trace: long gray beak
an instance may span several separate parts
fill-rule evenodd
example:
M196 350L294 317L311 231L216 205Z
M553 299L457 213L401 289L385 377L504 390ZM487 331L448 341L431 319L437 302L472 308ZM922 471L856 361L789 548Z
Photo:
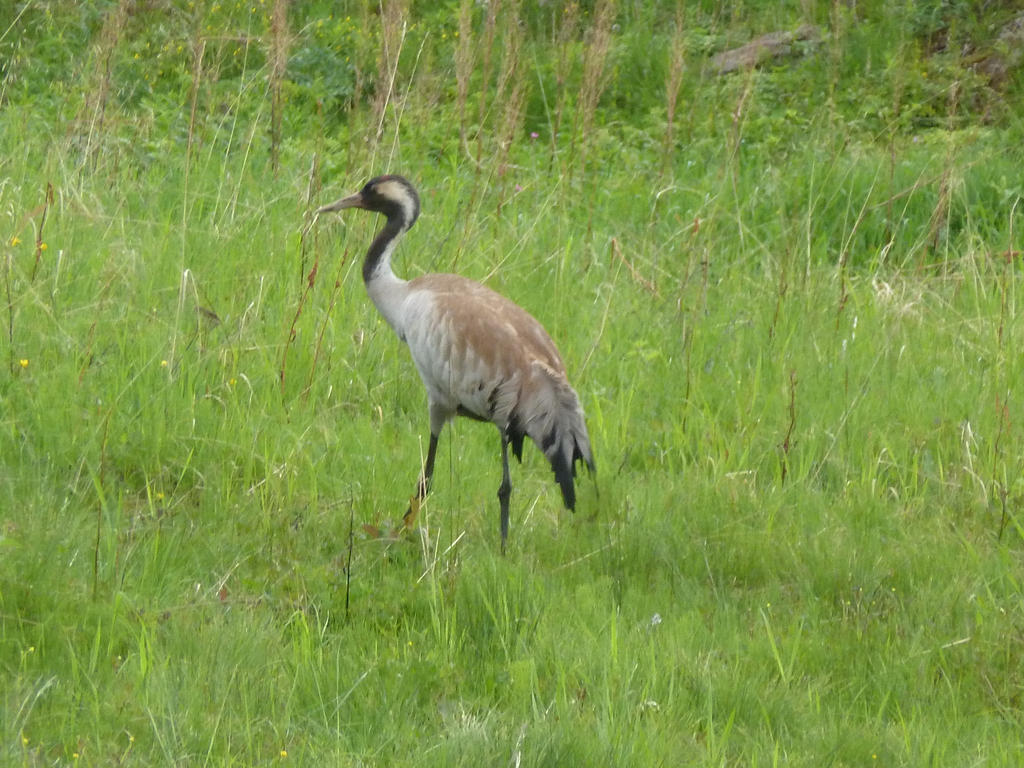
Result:
M316 213L319 214L338 211L349 208L364 208L361 192L346 196L332 203L319 208Z

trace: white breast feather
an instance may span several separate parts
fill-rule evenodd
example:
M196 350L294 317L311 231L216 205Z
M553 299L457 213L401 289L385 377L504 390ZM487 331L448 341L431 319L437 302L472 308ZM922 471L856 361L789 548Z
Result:
M480 355L461 339L450 318L438 310L437 302L430 292L413 290L403 304L404 323L407 330L406 339L414 362L426 389L431 404L444 410L448 418L454 416L459 406L483 418L490 418L502 427L516 404L520 386L518 372L492 370Z

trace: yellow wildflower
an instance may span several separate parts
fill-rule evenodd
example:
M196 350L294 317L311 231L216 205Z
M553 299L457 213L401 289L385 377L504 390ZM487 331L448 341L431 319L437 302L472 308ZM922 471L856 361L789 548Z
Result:
M23 358L19 360L19 364L23 369L28 367L29 363L28 359Z
M10 246L14 247L18 245L22 242L20 238L16 236L15 236L10 239L9 244L10 242Z

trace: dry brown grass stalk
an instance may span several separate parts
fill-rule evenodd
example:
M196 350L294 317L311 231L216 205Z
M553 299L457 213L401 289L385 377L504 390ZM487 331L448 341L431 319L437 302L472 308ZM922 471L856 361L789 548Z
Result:
M508 160L511 147L522 130L526 88L524 78L518 76L503 109L502 125L499 136L496 161L498 179L504 179L509 167ZM500 215L505 196L503 187L498 206L498 214Z
M36 230L35 249L35 257L30 280L34 282L45 248L44 238L43 234L49 210L54 201L54 191L51 183L47 181L44 197L44 201L41 207L41 216L39 224Z
M668 70L666 80L666 125L664 141L662 174L666 172L671 166L674 153L675 135L675 120L679 94L685 71L685 58L686 48L684 35L685 15L683 3L679 3L676 8L675 23L670 49Z
M838 274L840 286L840 293L837 305L835 328L838 333L840 320L849 298L847 271L850 251L855 241L855 236L860 226L865 220L870 209L869 203L871 199L878 180L876 176L872 181L856 219L850 231L846 236L841 249L838 262Z
M13 266L13 253L11 248L5 248L4 259L4 283L7 308L7 327L9 362L9 369L12 376L16 370L15 363L14 334L14 305L12 288L11 273Z
M836 144L840 146L846 133L837 123L838 119L836 96L842 76L842 63L846 54L844 44L851 21L855 17L854 8L844 0L832 0L827 48L829 60L829 84L827 102L828 124L834 128L829 134L836 140L833 151L837 152ZM807 24L815 24L813 9L804 8L805 20Z
M947 119L950 137L947 141L947 149L944 166L939 180L937 201L929 222L929 248L922 251L922 267L925 263L924 259L929 249L933 254L938 250L940 241L948 232L949 227L951 194L954 182L956 156L955 131L956 113L959 103L959 82L954 82L950 88L948 100L948 114Z
M795 369L791 369L789 374L788 405L787 409L788 415L788 422L787 429L782 441L779 445L780 455L780 483L784 484L787 478L790 461L790 453L795 443L793 439L796 423L796 403L797 375Z
M312 157L307 181L306 200L305 207L307 211L312 210L314 201L319 194L321 187L319 152L315 152ZM300 232L300 265L299 280L306 274L306 261L309 244L309 235L314 221L310 219Z
M372 106L372 122L375 126L372 141L375 147L383 134L386 112L393 95L400 55L403 45L406 28L405 22L406 10L403 0L382 0L380 7L382 29L374 98Z
M367 73L363 63L369 61L375 48L372 35L358 35L356 39L349 59L353 69L353 90L347 108L350 112L360 105L364 104L368 83L373 76ZM369 3L357 3L352 13L353 21L360 29L370 29L373 23L372 16L374 7ZM357 132L353 131L350 135L356 140Z
M343 282L342 277L349 258L349 251L346 247L338 264L329 303L315 343L313 358L308 375L306 385L302 394L303 401L307 400L316 376L319 360L322 353L326 331L330 324L332 314L337 302ZM282 385L284 368L282 364ZM294 334L289 337L293 338Z
M518 17L518 2L513 2L507 6L507 12L504 16L506 21L503 31L502 46L504 53L501 60L501 67L495 85L488 112L492 111L495 105L502 105L501 115L502 123L507 115L504 105L506 101L506 94L522 83L522 78L520 55L523 37L521 26ZM499 135L502 126L498 125Z
M319 268L319 256L318 253L306 278L306 284L300 297L290 324L288 335L284 345L279 373L279 384L282 398L285 394L287 362L289 350L297 335L297 327L307 301L315 286Z
M783 304L789 288L788 275L789 270L788 267L789 258L784 257L779 267L779 277L776 294L776 302L772 318L769 325L768 334L768 338L769 342L774 339L777 326L781 313Z
M457 108L459 119L460 145L465 149L467 142L466 108L472 72L476 58L473 34L472 15L472 0L462 0L459 13L458 26L459 35L455 51L455 68L457 92Z
M633 280L652 296L658 296L657 286L650 280L643 277L633 264L624 255L617 239L613 237L611 240L611 252L612 260L618 260L627 267Z
M754 91L755 71L752 67L747 73L743 89L731 114L731 128L729 134L729 166L735 191L740 168L740 158L739 149L742 143L743 130L748 110L747 105Z
M518 14L513 11L505 33L503 67L497 84L495 101L502 106L497 131L497 142L495 162L498 179L503 181L508 169L508 161L510 149L522 129L526 90L525 78L521 61L522 31L518 21ZM499 195L498 210L499 216L504 201L505 193L503 186Z
M83 154L83 164L96 161L100 157L99 144L106 118L106 110L111 88L111 67L113 56L121 39L126 23L135 6L134 0L119 0L118 5L107 13L101 29L95 51L95 64L90 83L85 86L85 96L82 109L86 114L88 126ZM77 118L76 123L82 122Z
M185 173L187 178L194 141L199 93L202 80L203 62L206 46L206 40L198 35L193 43L192 81L190 91L190 115L186 151L186 160Z
M275 176L279 170L279 151L281 139L282 114L283 108L282 89L290 44L287 20L287 0L274 0L270 22L269 87L271 98L271 121L270 128L271 150L271 163Z
M575 156L575 141L580 140L580 173L584 176L586 168L587 150L598 103L607 83L606 65L607 55L610 47L612 26L615 16L615 0L599 0L594 13L594 21L586 35L583 65L583 75L580 88L574 122L572 158Z
M1000 503L1001 515L998 537L1001 541L1009 519L1007 477L1020 477L1022 459L1016 458L1017 467L1007 473L1007 459L1002 445L1004 440L1012 431L1011 411L1009 403L1012 393L1012 387L1006 379L1006 355L1005 330L1016 314L1012 304L1011 287L1015 281L1013 226L1017 208L1021 201L1018 196L1010 211L1009 218L1008 247L998 277L1000 300L999 320L996 334L997 390L995 398L996 416L998 426L993 444L993 452L991 472L991 486L994 490ZM1011 350L1012 355L1018 354L1017 350Z
M479 93L477 121L478 123L476 165L478 176L482 165L484 127L489 109L487 100L488 88L491 79L493 66L493 52L498 16L501 5L501 0L493 0L486 5L488 10L484 28L483 38L482 79Z
M569 97L568 83L574 60L574 44L579 24L579 7L577 3L568 3L564 8L559 22L556 43L557 52L555 74L557 97L555 112L551 128L551 158L553 162L557 149L557 142L561 131L562 123Z

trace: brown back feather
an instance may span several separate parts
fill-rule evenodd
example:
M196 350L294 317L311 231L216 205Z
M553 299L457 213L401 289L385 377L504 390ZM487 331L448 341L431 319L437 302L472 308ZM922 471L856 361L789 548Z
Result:
M583 461L592 472L595 467L582 410L576 393L569 384L564 365L556 347L540 323L515 303L480 284L457 275L431 274L414 279L409 285L410 291L427 290L433 297L436 309L435 322L458 330L457 339L447 351L454 370L471 357L476 358L489 373L488 387L492 387L491 411L485 414L469 411L467 402L458 403L467 414L493 421L501 430L507 430L514 455L521 460L523 439L526 434L534 441L550 462L567 508L573 509L575 504L574 476L576 461Z

